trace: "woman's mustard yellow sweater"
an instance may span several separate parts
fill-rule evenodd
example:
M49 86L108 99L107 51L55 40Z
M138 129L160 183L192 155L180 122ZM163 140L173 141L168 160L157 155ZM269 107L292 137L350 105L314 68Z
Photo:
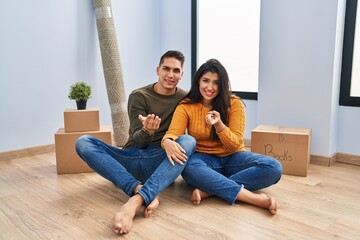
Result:
M229 109L229 120L226 127L222 131L217 133L219 140L212 140L210 136L211 132L211 126L205 123L205 116L211 109L203 106L202 103L188 104L179 104L176 109L171 122L170 127L162 139L170 138L174 140L185 133L186 129L188 134L192 136L196 139L196 151L211 154L222 157L241 151L245 151L245 147L243 138L246 120L245 115L244 106L241 100L237 98L231 98L231 106Z

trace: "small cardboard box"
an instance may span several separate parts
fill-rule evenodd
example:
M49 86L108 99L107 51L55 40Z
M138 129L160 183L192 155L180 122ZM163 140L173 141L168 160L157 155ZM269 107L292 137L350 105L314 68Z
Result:
M283 174L302 176L307 176L307 171L309 166L310 156L310 147L311 129L307 128L299 128L278 126L260 125L251 131L251 151L262 154L274 157L280 161L283 167Z
M99 120L99 111L96 107L92 109L79 110L73 109L66 109L64 112L64 128L65 132L74 132L95 131L99 131L100 127Z
M101 126L100 131L77 132L67 133L63 129L59 129L55 134L55 150L57 170L57 174L79 173L94 172L78 155L75 148L75 143L77 139L81 136L86 134L91 135L101 140L106 143L111 145L111 126Z

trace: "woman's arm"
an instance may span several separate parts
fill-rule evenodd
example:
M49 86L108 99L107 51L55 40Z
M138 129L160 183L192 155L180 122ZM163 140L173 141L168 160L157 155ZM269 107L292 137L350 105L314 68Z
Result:
M182 165L186 160L186 156L185 151L175 140L180 136L184 134L187 127L188 122L188 118L183 104L180 104L175 110L171 123L168 130L164 136L162 140L161 145L165 151L167 155L169 161L174 165L174 161Z
M239 149L243 143L243 139L245 128L246 120L244 106L240 99L231 99L231 107L229 110L229 117L228 126L226 126L221 130L216 132L218 135L225 148L226 148L230 151L235 151Z

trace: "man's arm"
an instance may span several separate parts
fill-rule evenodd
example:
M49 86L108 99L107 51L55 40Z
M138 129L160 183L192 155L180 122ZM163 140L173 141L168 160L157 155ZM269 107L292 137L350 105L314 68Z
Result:
M130 94L128 101L128 109L130 124L130 128L129 133L132 137L133 142L134 142L137 147L144 148L148 146L148 145L152 143L154 135L154 132L150 132L145 129L143 129L143 122L139 120L139 115L146 116L148 115L148 109L147 109L145 100L142 94L138 93L134 93Z

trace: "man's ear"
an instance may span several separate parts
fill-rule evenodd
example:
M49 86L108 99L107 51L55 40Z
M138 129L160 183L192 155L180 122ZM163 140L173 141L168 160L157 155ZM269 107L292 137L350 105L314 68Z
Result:
M156 71L157 77L159 75L158 71L159 73L159 66L156 67Z

